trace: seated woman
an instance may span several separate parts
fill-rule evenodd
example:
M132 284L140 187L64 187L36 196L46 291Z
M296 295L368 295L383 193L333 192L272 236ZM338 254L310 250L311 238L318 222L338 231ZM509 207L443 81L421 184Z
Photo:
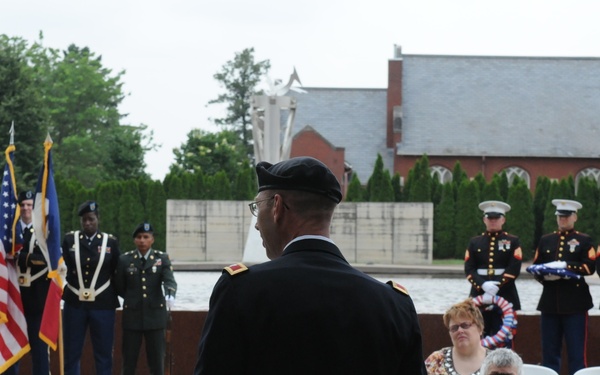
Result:
M452 347L446 347L432 353L425 361L425 363L428 375L479 375L479 370L488 352L488 350L481 345L481 338L484 326L482 314L479 309L470 298L450 307L443 316L444 323L449 332L452 343Z

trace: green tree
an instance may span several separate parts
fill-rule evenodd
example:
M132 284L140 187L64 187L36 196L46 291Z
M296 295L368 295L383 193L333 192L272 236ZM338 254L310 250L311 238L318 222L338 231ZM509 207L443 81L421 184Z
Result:
M596 239L598 238L595 227L597 219L598 201L599 195L596 181L588 177L584 177L579 181L576 199L582 204L582 208L578 210L577 229L581 232L586 233Z
M200 129L193 129L188 133L186 143L182 144L180 148L173 150L175 157L175 163L171 165L171 171L179 172L196 172L201 171L206 175L213 175L220 171L225 171L230 180L234 180L238 172L243 165L249 161L248 155L238 136L234 131L228 130L224 130L220 132L214 133Z
M226 91L218 95L216 99L209 101L209 104L225 104L227 113L226 117L213 120L218 125L228 126L236 132L241 138L248 156L253 154L251 126L250 102L251 96L260 93L255 87L260 83L263 75L267 74L270 68L270 60L265 60L256 62L254 56L254 48L246 48L241 52L235 53L234 59L227 62L222 66L220 71L213 76Z
M397 202L401 202L402 200L402 191L401 182L400 184L401 177L399 173L395 173L392 177L391 181L392 187L394 194L394 201Z
M443 259L454 258L456 254L456 250L455 213L456 213L453 186L455 186L450 183L442 185L442 193L440 203L435 209L434 214L434 244L433 255L434 259Z
M462 182L458 189L456 204L456 233L455 258L462 258L468 245L470 238L481 232L482 220L481 212L478 208L479 200L478 184L467 179Z
M481 201L495 200L502 201L503 199L500 193L499 184L498 186L499 183L497 179L492 178L492 179L489 183L485 184L481 193Z
M149 181L147 197L145 202L146 210L146 214L143 221L148 221L153 226L154 232L155 242L153 246L154 249L169 251L166 247L166 209L167 201L165 192L160 181Z
M457 160L453 168L452 175L452 184L454 185L454 189L455 194L458 194L458 191L463 181L468 181L469 179L467 174L462 167L459 161ZM455 196L455 200L459 197Z
M139 190L137 180L131 179L121 183L122 187L118 200L119 207L118 208L117 236L120 241L123 252L133 247L132 234L137 225L144 221L144 212L139 208L143 206L139 198Z
M518 236L520 240L524 259L531 259L534 252L534 233L535 229L534 220L533 202L530 190L524 180L520 178L516 178L512 185L509 189L507 202L511 207L504 229Z
M47 130L47 113L43 105L43 99L36 87L34 71L28 63L25 53L27 45L23 39L17 38L10 38L5 35L0 35L0 146L3 150L10 144L9 131L12 123L14 122L15 128L14 141L15 147L14 158L15 172L18 177L17 181L20 190L33 189L42 160L43 154L43 144Z
M507 176L505 171L503 171L499 174L495 174L493 179L496 180L500 191L501 199L502 201L506 201L508 197L509 183Z
M545 212L548 201L548 197L550 189L551 184L550 179L544 176L539 176L536 182L536 188L534 193L534 197L533 206L535 227L534 238L534 248L538 248L537 247L539 240L544 233L544 226Z
M233 200L253 200L257 192L257 186L256 175L253 168L249 164L247 160L238 172L233 185L232 196Z
M394 202L394 193L391 182L391 178L388 169L384 170L382 156L378 154L373 172L368 182L369 200L371 202Z
M361 183L357 174L353 173L346 193L345 200L347 202L365 202L365 191L361 184Z
M413 168L414 172L411 176L413 179L410 184L410 189L408 199L409 202L431 202L432 192L432 180L429 168L429 163L427 155L425 153L415 164Z
M231 183L227 176L227 174L223 171L221 171L210 177L212 186L213 186L212 195L210 199L219 200L231 200L232 198L231 187Z

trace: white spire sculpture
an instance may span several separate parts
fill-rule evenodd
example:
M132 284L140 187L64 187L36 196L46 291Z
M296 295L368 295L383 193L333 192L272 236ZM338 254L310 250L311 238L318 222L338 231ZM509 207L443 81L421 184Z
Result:
M274 163L289 159L291 150L292 134L296 108L296 99L286 95L290 90L298 92L305 93L304 90L292 86L295 81L302 85L295 68L285 86L280 80L272 82L267 75L266 79L270 90L264 95L256 95L251 97L251 115L253 128L254 153L256 163L263 161ZM259 233L255 228L256 218L252 217L243 256L243 263L261 263L268 260ZM281 124L281 110L288 110L288 115L284 125Z

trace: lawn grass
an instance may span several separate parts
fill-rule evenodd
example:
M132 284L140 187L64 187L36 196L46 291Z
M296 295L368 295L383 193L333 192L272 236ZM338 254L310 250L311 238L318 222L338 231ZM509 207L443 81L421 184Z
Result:
M462 259L435 259L432 261L432 265L460 265L464 264L464 260Z

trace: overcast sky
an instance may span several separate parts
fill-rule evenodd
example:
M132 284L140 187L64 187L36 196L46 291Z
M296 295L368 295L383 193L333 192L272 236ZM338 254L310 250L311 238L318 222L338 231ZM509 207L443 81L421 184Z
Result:
M129 124L146 124L154 131L155 141L163 146L146 156L147 172L161 181L174 159L172 149L185 142L189 131L194 128L217 130L208 119L223 115L219 107L205 105L222 91L212 76L237 52L254 46L256 60L271 60L271 77L287 79L295 66L304 87L386 88L387 82L387 61L392 58L395 44L401 45L404 54L600 57L600 28L597 21L600 8L599 0L435 0L353 0L302 0L295 3L283 0L146 0L142 1L116 0L91 1L73 0L0 0L0 34L23 37L32 43L43 31L45 46L62 49L73 43L81 47L86 46L103 58L104 65L116 72L125 70L124 89L128 95L121 108Z

